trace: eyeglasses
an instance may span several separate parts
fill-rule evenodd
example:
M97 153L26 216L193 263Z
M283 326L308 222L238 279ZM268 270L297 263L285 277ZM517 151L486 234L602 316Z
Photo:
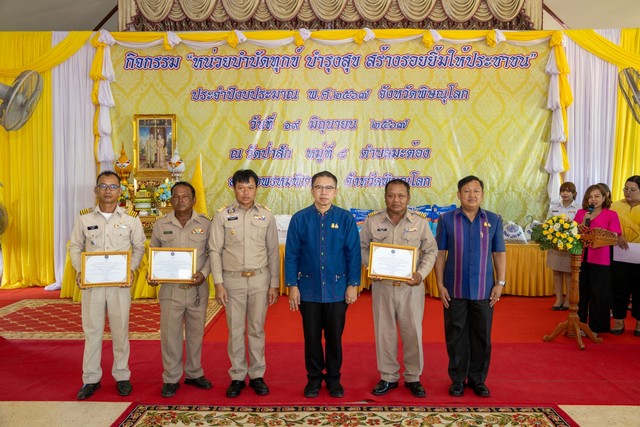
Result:
M328 186L316 185L312 188L316 191L321 192L324 190L328 191L329 192L334 190L337 188L334 186Z
M638 191L638 189L634 188L624 187L623 190L623 192L630 192L632 193Z
M97 185L97 188L104 191L104 190L109 189L113 191L118 190L116 189L120 188L120 185L113 184L109 185L105 184L101 184Z

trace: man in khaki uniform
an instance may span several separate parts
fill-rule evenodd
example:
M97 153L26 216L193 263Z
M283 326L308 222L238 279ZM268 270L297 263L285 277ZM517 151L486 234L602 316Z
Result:
M423 366L422 326L425 298L424 280L434 266L438 251L436 242L424 214L406 209L411 198L409 184L402 180L395 179L388 182L385 188L385 197L386 209L372 213L365 221L360 234L362 262L367 266L369 258L370 243L375 242L414 247L418 248L418 263L412 279L408 281L374 280L372 291L372 297L377 363L381 379L371 392L375 395L384 395L390 390L398 386L400 364L397 359L398 349L398 341L397 330L399 329L403 345L404 363L405 370L403 374L405 385L414 396L423 398L427 395L420 382Z
M206 279L210 272L208 257L208 244L211 219L193 210L196 200L196 192L193 186L187 182L181 181L174 184L171 190L171 201L174 211L155 222L149 247L188 248L196 248L196 267L190 283L162 283L158 295L160 302L161 313L160 324L163 367L163 385L161 393L162 397L171 397L176 394L183 372L183 324L186 343L185 383L203 389L211 389L213 384L205 377L201 362L202 344L209 293L209 288ZM159 282L149 280L149 285L158 286Z
M85 345L83 357L83 385L76 396L80 400L88 399L101 386L100 382L102 375L101 363L102 343L105 321L105 307L108 314L113 346L113 356L112 375L116 382L118 393L123 396L129 395L132 390L128 363L130 348L128 336L131 295L129 287L108 286L104 287L84 288L82 294L82 322L85 339ZM71 262L77 272L76 283L81 287L82 261L82 252L119 251L131 251L130 267L133 271L137 269L144 254L145 238L142 224L135 211L125 211L117 205L121 191L119 176L112 171L105 171L98 175L94 191L98 200L98 206L81 210L81 216L76 220L70 239L69 250Z
M226 392L227 397L237 397L245 386L245 379L248 374L250 380L249 384L258 395L266 395L270 392L263 378L266 369L264 324L268 305L274 304L278 299L280 266L279 255L279 244L275 219L269 210L255 202L258 183L258 176L251 170L237 170L232 179L236 202L229 207L224 208L215 216L211 225L211 234L209 242L212 274L214 279L217 302L225 307L227 323L229 328L228 351L231 367L229 371L231 383ZM249 365L246 360L245 337L245 323L247 327L249 353Z

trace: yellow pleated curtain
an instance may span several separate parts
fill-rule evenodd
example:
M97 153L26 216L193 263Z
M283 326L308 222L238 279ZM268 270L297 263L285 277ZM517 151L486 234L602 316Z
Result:
M11 133L0 127L0 203L4 203L9 215L9 227L0 240L3 252L4 268L1 288L17 288L51 283L55 280L53 253L53 173L51 69L64 61L84 45L92 33L88 32L72 32L57 46L51 48L52 32L0 32L0 82L9 86L23 70L36 70L43 76L43 93L33 115L24 127ZM625 178L640 171L640 129L631 117L624 101L620 99L616 130L615 166L612 187L614 198L619 198ZM591 30L568 30L563 32L586 50L620 67L633 67L640 70L640 31L635 29L622 31L621 46L613 44ZM347 32L312 32L315 38L333 38L348 35L357 43L363 43L366 34L364 30L351 30ZM442 31L442 36L453 38L486 37L489 44L495 43L495 33L488 31L480 32L464 31L456 32ZM183 38L225 37L230 44L238 44L236 33L191 33L179 34ZM505 32L506 39L527 40L532 37L539 37L546 32ZM157 34L116 33L113 38L157 37ZM427 47L435 42L430 31L422 31L422 41ZM272 38L275 34L268 32L247 33L252 38ZM416 30L400 30L396 37L415 35ZM290 32L297 44L304 43L298 32ZM387 30L376 30L376 36L392 36ZM167 39L164 47L171 49Z
M52 135L52 96L51 69L66 60L88 40L91 32L73 33L52 49L52 32L0 32L0 82L10 86L22 71L33 70L40 72L43 79L43 90L40 100L28 122L20 130L8 132L0 126L0 201L8 211L9 227L0 239L3 254L4 270L0 287L7 289L49 284L55 281L53 246L53 158Z

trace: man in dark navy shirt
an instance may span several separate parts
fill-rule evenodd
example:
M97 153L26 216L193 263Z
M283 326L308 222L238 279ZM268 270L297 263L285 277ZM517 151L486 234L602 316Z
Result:
M340 382L342 359L342 336L348 304L352 304L357 300L361 274L360 242L356 224L351 213L332 204L337 192L337 179L331 172L323 171L313 176L311 192L314 198L314 204L294 214L291 220L287 235L285 261L285 277L289 292L290 309L295 311L299 308L302 316L305 344L305 360L308 382L304 390L305 397L317 397L323 378L332 397L343 397L344 390ZM322 344L323 332L326 350Z

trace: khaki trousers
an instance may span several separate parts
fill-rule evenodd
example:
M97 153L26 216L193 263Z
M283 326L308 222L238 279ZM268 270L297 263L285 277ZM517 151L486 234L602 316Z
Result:
M108 314L110 328L112 336L113 357L112 374L115 381L129 380L131 373L128 366L130 348L128 335L129 323L129 314L131 302L130 288L108 287L97 287L83 290L81 307L82 323L85 339L85 344L83 358L83 384L98 383L102 377L101 359L102 345L106 314Z
M183 375L183 336L186 343L186 353L184 370L187 378L198 378L205 375L201 362L202 346L209 292L209 288L206 280L202 285L195 287L181 288L180 284L162 284L158 295L160 303L161 313L160 320L163 369L163 383L178 383ZM195 305L196 298L199 293L199 305Z
M229 374L232 380L244 381L248 374L251 379L263 377L266 369L265 352L265 336L264 327L268 305L268 293L270 278L267 269L263 272L251 277L242 277L223 274L223 283L229 299L225 312L229 331L228 342L228 354L231 364ZM247 364L245 338L248 343L249 362Z
M398 361L398 328L402 340L405 369L403 375L405 382L412 382L419 381L423 370L423 363L422 323L424 310L425 294L424 283L417 286L410 286L403 284L399 286L392 286L390 281L373 282L372 293L372 301L377 362L379 372L382 380L393 382L398 381L400 374L400 365Z

